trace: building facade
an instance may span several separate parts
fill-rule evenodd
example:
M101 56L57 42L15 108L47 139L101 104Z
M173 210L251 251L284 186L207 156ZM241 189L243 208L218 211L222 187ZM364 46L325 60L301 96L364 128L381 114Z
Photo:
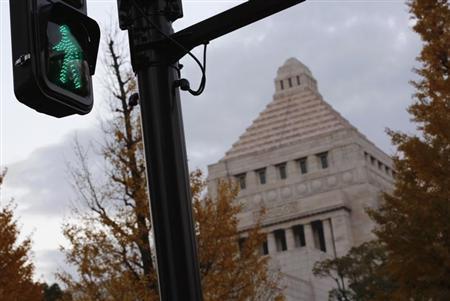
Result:
M239 229L245 237L245 230L254 226L258 218L261 206L267 209L262 221L263 232L267 233L267 241L262 248L262 253L271 256L271 269L281 270L287 300L323 301L328 300L328 291L335 286L330 280L315 278L312 273L313 264L317 261L346 254L350 248L372 238L373 223L365 212L366 207L376 207L381 199L381 192L392 190L394 173L391 158L372 143L327 103L323 99L318 90L317 83L309 69L295 58L290 58L279 68L275 80L275 92L272 100L219 162L208 166L208 191L214 196L219 179L235 178L241 189L237 201L243 205L243 210L239 217Z

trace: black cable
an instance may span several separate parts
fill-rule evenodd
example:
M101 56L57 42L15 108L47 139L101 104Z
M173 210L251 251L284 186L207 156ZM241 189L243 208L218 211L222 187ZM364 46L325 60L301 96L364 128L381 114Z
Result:
M158 27L147 15L141 7L139 7L135 0L131 0L133 5L139 12L153 27L156 30L162 35L182 50L186 53L193 58L200 68L202 72L202 77L200 85L197 91L194 91L189 88L189 83L184 90L188 90L192 95L197 96L201 94L204 91L206 83L206 49L207 41L204 45L204 49L203 66L200 62L192 53L192 52L185 47L177 41L165 33L160 29Z
M204 46L203 55L203 72L201 82L199 87L197 91L194 91L189 88L188 90L192 95L197 96L201 95L203 92L205 88L206 84L206 57L207 45L205 42Z

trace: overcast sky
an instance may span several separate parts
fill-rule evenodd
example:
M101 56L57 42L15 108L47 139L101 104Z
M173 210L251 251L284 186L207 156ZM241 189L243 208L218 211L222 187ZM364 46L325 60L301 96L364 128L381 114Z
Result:
M407 8L403 1L311 0L214 41L208 46L207 63L207 85L204 94L199 97L182 94L182 100L190 168L203 168L220 159L272 98L277 68L291 57L296 57L310 68L318 82L320 92L328 102L373 142L390 155L394 151L385 132L386 127L410 132L414 129L405 110L411 100L412 88L407 82L415 77L411 70L416 65L415 58L420 50L420 40L412 30ZM40 114L17 102L13 93L9 24L9 1L0 0L0 98L1 138L0 165L9 169L1 197L1 205L14 196L17 206L23 233L33 233L34 247L38 278L53 281L52 275L64 261L57 247L64 243L60 230L62 220L67 214L74 196L67 181L66 163L73 159L71 147L75 133L84 144L97 136L99 117L104 118L106 113L102 108L106 95L97 82L102 75L102 67L99 59L95 80L95 109L88 115L58 119ZM175 28L180 29L235 5L240 1L220 1L184 0L183 4L185 17L175 23ZM104 29L117 21L116 0L88 0L89 13ZM196 87L200 79L200 71L188 57L181 60L185 67L183 76L190 79L192 87Z

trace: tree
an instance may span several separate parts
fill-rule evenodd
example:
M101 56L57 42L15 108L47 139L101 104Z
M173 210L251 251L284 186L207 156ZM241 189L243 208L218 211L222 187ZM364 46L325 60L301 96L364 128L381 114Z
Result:
M42 300L42 293L40 284L33 281L34 264L31 261L31 240L28 238L21 242L17 239L20 233L17 222L14 218L13 206L11 202L0 209L0 300L22 301L37 301ZM6 170L0 173L0 189L5 176Z
M389 300L448 300L450 293L450 142L450 89L449 66L450 44L450 8L447 0L415 0L407 2L415 22L414 29L421 37L424 44L418 60L422 64L416 71L420 78L412 83L416 90L413 103L408 110L417 126L418 134L410 135L400 132L388 131L399 152L394 159L396 174L395 189L392 194L386 194L384 204L377 210L371 211L371 215L378 225L375 232L379 239L386 247L388 253L387 272L399 284Z
M344 256L315 263L313 270L314 276L333 279L337 286L329 292L329 300L348 301L390 300L389 296L393 289L394 283L384 272L387 254L383 246L377 241L373 241L364 243L357 247L353 247L348 254Z
M64 234L69 241L70 247L62 248L66 256L66 261L77 269L77 276L62 272L59 276L75 300L115 300L119 301L136 300L158 300L158 287L150 242L151 230L149 207L146 183L144 156L138 107L128 101L129 97L135 92L136 86L133 74L126 65L127 59L120 51L115 39L110 35L106 42L108 49L108 57L105 63L110 73L110 78L107 87L111 92L112 98L110 108L113 115L111 119L104 122L102 126L105 142L97 148L104 163L100 166L90 161L89 151L79 143L75 143L75 152L78 158L77 164L70 167L74 187L80 199L87 207L74 210L74 220L66 223L64 227ZM250 232L243 252L238 254L239 248L236 215L241 208L232 204L237 192L235 188L221 186L221 193L217 203L206 197L201 197L205 186L200 173L195 172L192 179L192 190L196 211L195 215L200 229L198 240L205 300L251 300L252 296L263 293L279 295L279 291L275 286L276 275L267 272L267 258L261 257L257 254L262 237L256 230Z
M104 63L109 73L104 85L111 94L110 109L112 113L112 118L102 123L102 128L105 138L103 144L97 149L104 160L101 172L94 175L87 151L79 143L75 143L75 153L78 158L78 165L70 167L73 186L88 210L74 209L75 221L66 223L63 228L65 237L69 240L71 248L61 248L66 255L66 261L77 268L78 280L68 273L60 273L59 277L73 294L73 298L80 300L157 300L157 286L150 244L150 222L148 197L146 191L145 167L139 118L139 112L134 104L128 102L128 98L136 89L135 79L127 63L127 56L122 53L110 34L105 42L108 52Z
M197 170L191 174L191 182L194 205L195 220L198 224L198 239L200 270L202 278L202 285L205 301L240 300L283 300L281 290L278 285L279 274L268 270L268 256L261 256L260 251L266 236L262 233L259 224L253 228L244 236L239 237L237 215L242 210L241 206L234 201L239 191L236 185L224 181L218 184L217 199L212 199L206 195L202 197L205 185L201 172Z

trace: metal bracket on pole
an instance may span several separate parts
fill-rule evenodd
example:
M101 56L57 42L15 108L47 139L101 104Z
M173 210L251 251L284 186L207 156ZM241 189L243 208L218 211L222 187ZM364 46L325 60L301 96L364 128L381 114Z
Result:
M172 40L174 40L183 46L185 49L190 50L197 46L207 43L215 39L281 11L295 5L307 1L305 0L251 0L202 21L175 33L170 36L170 39L166 38L154 41L151 43L141 45L142 48L154 48L165 49L169 61L174 62L186 55L186 51L174 45Z

